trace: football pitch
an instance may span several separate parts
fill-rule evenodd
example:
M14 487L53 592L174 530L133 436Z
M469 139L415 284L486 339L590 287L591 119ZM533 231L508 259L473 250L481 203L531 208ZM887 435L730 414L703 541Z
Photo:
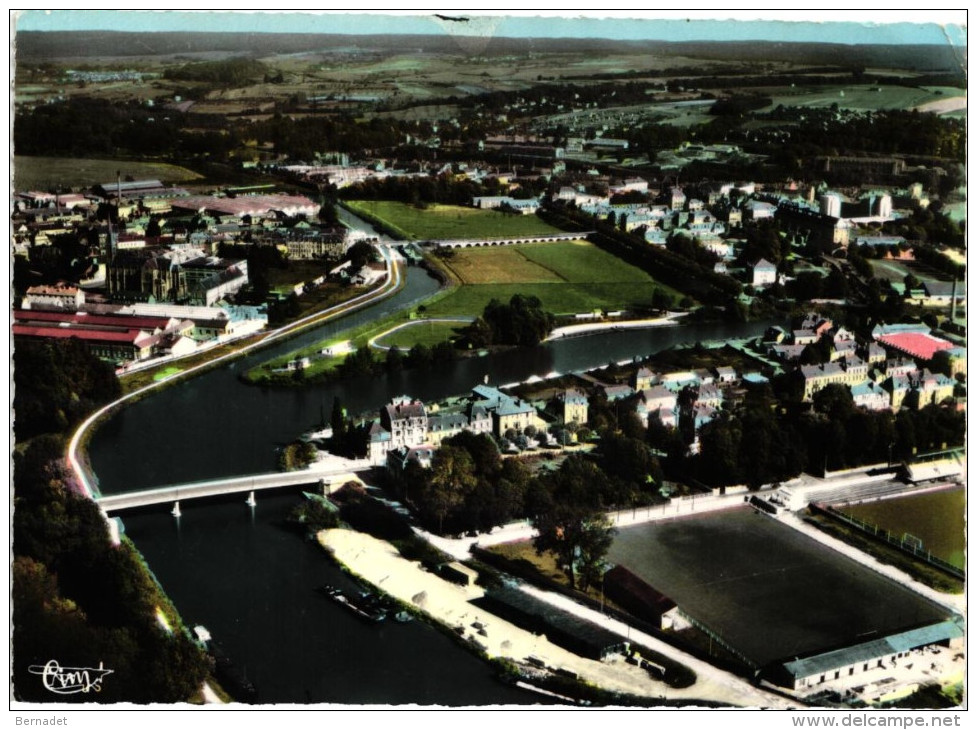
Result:
M895 632L940 621L948 617L950 612L771 518L746 509L658 522L620 530L607 558L626 567L674 601L684 611L760 667L780 661L880 638Z

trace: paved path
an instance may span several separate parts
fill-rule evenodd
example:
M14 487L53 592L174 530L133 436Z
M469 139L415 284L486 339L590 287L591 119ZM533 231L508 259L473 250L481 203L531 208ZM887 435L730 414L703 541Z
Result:
M368 344L371 347L382 350L388 350L392 347L377 344L378 340L404 328L417 325L422 325L428 323L444 323L469 324L474 321L475 317L469 316L459 316L455 317L431 318L413 320L399 324L369 339Z
M652 319L607 321L578 324L555 328L544 341L549 341L562 338L582 335L600 331L645 328L676 325L679 318L686 316L685 312L674 312L662 317Z
M202 686L201 691L204 700L204 704L226 704L215 692L208 682L205 681Z
M464 587L450 583L422 569L418 563L406 560L389 544L367 535L348 530L333 529L319 532L318 541L354 573L406 603L410 603L444 625L460 629L465 637L480 644L490 656L505 656L524 663L529 656L536 656L550 666L572 670L582 678L604 688L653 698L715 701L737 706L784 708L795 705L780 697L759 690L740 678L727 674L650 637L642 635L623 624L578 605L566 598L527 586L522 589L564 610L596 622L662 653L694 669L698 680L690 687L678 691L650 677L647 671L626 663L620 658L599 662L576 655L540 636L520 628L470 602L484 595L483 589L477 586ZM479 625L485 628L484 632L475 631Z
M785 709L800 707L798 703L756 687L740 677L719 669L657 638L640 631L621 621L584 606L561 594L553 593L525 583L519 585L520 590L565 612L596 624L625 638L629 641L640 644L692 669L698 675L694 686L680 690L667 688L667 699L690 699L713 700L739 706Z

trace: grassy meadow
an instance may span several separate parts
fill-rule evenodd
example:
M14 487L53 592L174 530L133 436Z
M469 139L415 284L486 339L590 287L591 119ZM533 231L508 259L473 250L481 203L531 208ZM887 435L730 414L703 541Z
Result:
M416 344L433 345L453 338L465 324L461 322L431 322L425 320L446 317L477 317L492 298L505 302L517 294L538 296L546 310L558 315L590 312L595 309L616 310L650 305L654 292L661 290L677 298L677 292L657 282L646 273L585 241L560 242L454 249L447 258L431 257L453 282L454 286L437 293L415 309L422 318L386 335L389 330L408 321L403 312L336 334L329 339L286 354L251 369L245 379L255 383L292 381L291 373L277 374L271 371L305 355L314 359L303 375L308 379L333 370L346 356L323 358L318 356L320 349L348 339L354 348L365 345L375 338L375 344L385 347L395 346L407 350Z
M561 231L549 225L535 215L514 215L502 213L498 211L447 205L434 205L421 209L396 201L344 201L346 205L355 212L360 212L379 218L416 239L476 239L561 233Z
M677 292L657 282L645 272L584 241L557 242L494 247L457 249L440 263L461 286L429 305L426 312L428 316L478 315L492 298L507 302L514 294L533 294L542 301L544 309L558 315L588 312L598 308L612 310L651 305L651 299L657 289L679 297Z
M115 180L117 172L135 179L158 179L165 184L190 182L203 176L188 169L174 165L152 162L135 162L124 160L49 157L18 156L14 155L14 190L46 190L57 184L73 188L86 187Z

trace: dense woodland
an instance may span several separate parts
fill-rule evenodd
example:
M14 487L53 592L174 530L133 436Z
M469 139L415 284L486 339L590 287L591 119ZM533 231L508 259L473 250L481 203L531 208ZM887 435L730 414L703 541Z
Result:
M103 681L100 693L64 695L61 702L184 702L196 694L211 668L207 659L182 628L177 615L131 542L112 547L106 524L96 504L85 496L64 461L66 433L95 408L119 394L119 385L112 368L89 355L80 341L70 339L53 343L19 343L14 355L15 425L18 446L14 454L13 515L13 662L14 696L21 701L51 701L51 695L27 668L56 658L62 666L98 667L100 662L114 672ZM156 618L157 607L163 609L175 633L163 632Z
M77 425L100 404L116 398L120 393L120 386L113 367L90 354L87 347L79 339L69 339L45 342L28 341L18 342L13 355L14 375L14 431L19 443L41 434L65 433Z

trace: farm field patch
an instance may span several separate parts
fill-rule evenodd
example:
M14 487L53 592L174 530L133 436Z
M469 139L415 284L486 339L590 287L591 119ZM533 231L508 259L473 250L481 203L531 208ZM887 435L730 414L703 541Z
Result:
M655 292L661 290L676 297L677 293L657 282L644 272L585 241L573 241L481 248L456 249L444 264L463 285L429 305L426 312L429 316L478 315L492 298L507 301L515 294L538 296L546 310L556 314L569 314L592 311L598 308L611 310L650 306Z
M966 92L952 87L915 87L888 85L881 86L844 84L835 86L811 88L803 87L782 90L773 94L771 106L761 111L769 111L780 105L802 107L828 107L835 103L840 108L856 110L909 109L936 101L942 101L949 97L957 97Z
M417 239L482 239L553 234L562 232L533 215L510 215L498 211L447 205L435 205L422 209L395 201L346 201L347 205L355 212L360 211L383 220Z
M556 272L534 261L522 251L510 246L479 249L455 249L454 253L443 263L465 284L543 283L546 282L563 282L568 281Z
M73 187L84 187L115 180L117 172L121 171L124 176L130 176L136 179L157 179L167 184L188 182L203 177L189 169L164 163L103 159L48 157L14 156L14 187L18 190L48 189L54 185Z

